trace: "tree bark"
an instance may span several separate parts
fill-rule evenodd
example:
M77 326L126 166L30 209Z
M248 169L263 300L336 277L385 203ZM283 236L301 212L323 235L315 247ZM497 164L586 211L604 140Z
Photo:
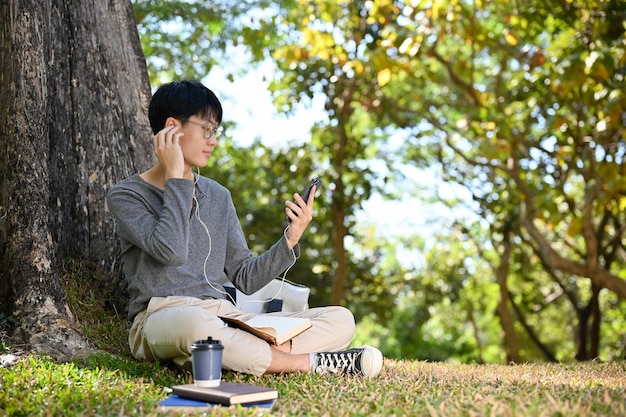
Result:
M107 211L104 198L107 189L117 181L149 166L152 157L149 128L146 115L150 92L148 78L130 1L126 0L94 1L71 1L11 0L2 3L0 17L1 26L0 51L2 66L0 78L0 108L2 112L0 146L0 204L8 214L0 224L0 297L2 312L15 318L18 324L13 340L29 349L63 360L91 351L93 347L76 330L60 284L59 262L68 257L84 259L110 271L114 279L120 279L119 249L112 219Z

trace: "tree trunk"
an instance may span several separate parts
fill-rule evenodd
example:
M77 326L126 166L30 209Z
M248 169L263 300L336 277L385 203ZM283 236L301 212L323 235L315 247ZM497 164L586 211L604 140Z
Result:
M592 305L592 320L590 332L590 359L594 360L599 358L601 333L602 312L599 299L601 288L594 285L592 287L592 299L590 302Z
M601 312L599 300L599 296L601 288L592 284L592 293L589 302L585 307L578 310L578 332L577 342L578 346L575 358L580 361L585 361L597 359L599 351Z
M529 338L544 355L548 361L553 362L559 362L555 356L545 344L541 342L540 338L534 330L527 321L523 312L515 302L512 294L508 294L510 295L510 302L514 309L516 313L518 320L526 332Z
M0 78L0 108L2 112L0 145L0 204L8 214L0 224L0 300L3 313L18 320L13 340L29 349L64 360L90 351L92 347L76 330L60 284L59 262L70 256L88 260L100 267L110 269L112 277L119 279L121 273L117 259L119 249L112 219L107 211L104 198L107 189L122 178L149 166L152 157L149 126L145 114L151 93L130 0L88 1L10 0L2 3L0 17L1 24L0 51L2 66Z
M331 210L333 222L333 240L337 265L332 285L330 305L341 305L344 299L345 291L347 285L349 272L348 260L345 245L345 240L348 234L348 230L346 226L346 208L345 197L341 198L333 198L331 205ZM345 196L345 186L343 178L345 174L346 168L347 150L349 138L345 127L348 123L350 116L352 110L349 105L338 105L336 111L337 116L340 120L337 130L337 140L335 157L332 163L336 174L334 195ZM349 94L349 88L345 88L343 94ZM352 101L345 99L341 103L349 103Z
M509 267L511 251L510 232L510 228L507 224L503 233L503 252L500 258L500 263L496 269L496 276L499 286L499 291L500 295L497 310L498 315L504 334L504 345L507 356L507 361L517 363L521 362L520 351L520 343L514 325L514 319L508 304L510 298L507 281L510 269Z
M576 360L580 361L584 361L589 360L588 348L588 344L587 340L588 336L588 323L590 315L590 307L586 307L579 310L578 315L578 335L577 340L578 346L577 351L575 355Z
M348 277L348 261L344 242L347 235L347 229L345 226L345 217L346 209L334 200L331 206L331 211L334 228L333 226L332 236L336 258L336 264L335 275L333 279L330 300L330 305L341 305L344 298L345 290ZM343 181L340 174L338 175L335 182L337 186L335 192L339 193L343 191Z

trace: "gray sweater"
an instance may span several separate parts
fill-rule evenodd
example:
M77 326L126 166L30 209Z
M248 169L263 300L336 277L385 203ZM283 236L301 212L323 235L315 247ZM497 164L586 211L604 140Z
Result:
M229 190L209 178L198 176L195 186L200 218L207 226L209 234L196 217L196 206L193 200L194 181L180 179L166 180L165 191L153 186L145 181L137 174L113 186L107 196L108 207L116 220L118 234L120 238L125 277L127 281L130 300L128 316L130 320L147 307L151 297L186 296L201 298L225 298L225 295L214 289L206 282L207 278L214 287L223 290L222 283L228 280L243 293L250 294L260 289L290 266L294 259L284 236L262 255L254 257L247 245ZM299 247L295 246L295 254L299 257ZM210 255L205 265L205 259L210 251Z

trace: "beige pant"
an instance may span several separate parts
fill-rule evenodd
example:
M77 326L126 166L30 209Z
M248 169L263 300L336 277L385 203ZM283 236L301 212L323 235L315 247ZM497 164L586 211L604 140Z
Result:
M261 376L271 364L271 353L268 343L245 331L227 326L218 316L226 316L246 320L256 314L240 312L230 301L211 299L203 300L191 297L153 297L146 310L139 313L134 319L129 336L129 343L133 356L138 359L157 360L173 360L179 364L190 358L190 346L195 341L210 337L221 341L224 347L222 364L225 369ZM293 313L276 312L269 315L311 318L311 328L292 339L292 353L297 354L343 350L349 345L355 334L355 324L353 314L343 307L334 306L309 309L305 311Z

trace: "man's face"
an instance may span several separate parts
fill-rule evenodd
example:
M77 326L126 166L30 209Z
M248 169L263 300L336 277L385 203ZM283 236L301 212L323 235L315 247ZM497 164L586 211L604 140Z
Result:
M184 134L180 140L181 147L186 165L193 167L202 167L206 166L215 146L217 145L217 139L220 135L222 131L222 127L214 120L204 120L197 116L193 116L183 124L181 129Z

